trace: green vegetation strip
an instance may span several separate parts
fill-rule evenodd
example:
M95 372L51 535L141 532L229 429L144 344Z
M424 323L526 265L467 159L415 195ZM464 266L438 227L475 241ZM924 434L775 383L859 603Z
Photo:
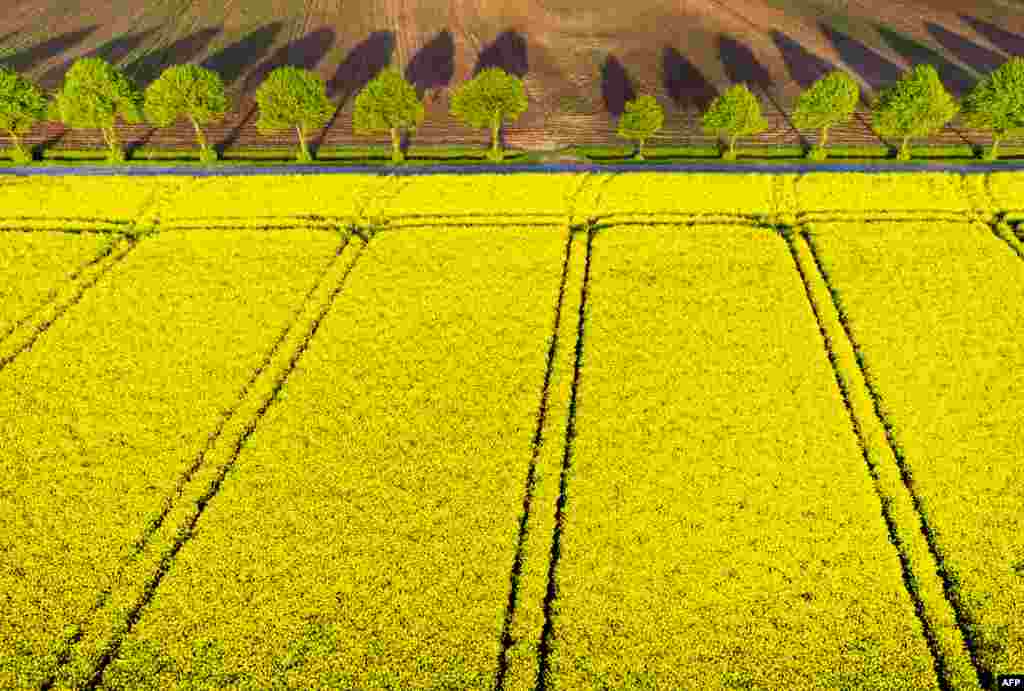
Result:
M521 228L513 231L477 229L381 233L365 249L339 298L277 394L281 401L268 409L202 518L102 678L105 688L136 688L143 678L151 688L182 688L191 680L234 679L239 688L272 688L276 683L298 688L489 688L495 676L533 444L568 232Z
M895 450L905 482L910 487L944 578L945 588L983 682L1016 669L1024 654L1024 632L1018 624L1024 617L1024 559L1018 544L1024 525L1017 489L1024 466L1019 405L1024 387L1024 353L1019 346L1024 327L1024 263L982 223L931 223L858 228L814 226L809 239L860 354L880 415Z
M712 687L807 688L939 688L932 658L902 579L897 551L890 545L875 493L803 287L784 241L764 229L603 230L596 236L591 260L572 453L569 457L554 586L552 647L547 670L550 689L669 687Z
M59 289L65 282L77 279L88 265L99 261L111 251L112 236L108 234L44 232L0 232L0 275L4 276L0 284L0 343L18 326L31 317L32 313L58 294Z
M7 597L0 613L0 688L39 685L67 657L66 642L78 639L86 647L105 637L123 623L123 610L97 608L109 594L138 585L130 576L139 549L160 524L209 437L274 341L296 314L339 241L335 233L280 234L226 231L219 233L166 233L140 242L132 255L107 274L28 352L0 371L0 473L7 479L0 508L0 552L0 590ZM91 615L103 618L102 626L77 628L79 623Z
M965 691L978 689L979 677L973 667L955 618L955 614L944 594L941 578L936 573L937 565L921 528L921 517L916 509L913 497L902 481L899 466L874 407L858 354L846 334L843 322L804 236L791 236L791 247L798 270L805 282L808 295L825 336L834 367L855 424L862 450L881 500L882 508L894 544L899 551L908 587L915 599L915 604L947 689L951 691Z

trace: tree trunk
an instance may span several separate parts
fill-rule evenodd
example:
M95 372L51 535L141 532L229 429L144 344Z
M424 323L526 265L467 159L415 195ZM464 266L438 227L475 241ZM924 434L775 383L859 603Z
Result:
M989 160L996 160L998 157L998 147L1001 136L997 132L993 139L993 144L989 156Z
M303 160L308 160L310 157L306 142L305 135L301 127L302 126L296 126L296 129L299 139L301 155Z
M112 156L118 154L118 143L116 135L116 132L112 126L100 128L105 140L110 150Z
M730 139L730 145L729 149L730 155L735 156L735 143L739 135L732 135Z
M819 145L821 149L825 148L827 141L828 131L828 127L827 125L823 127L822 132L821 140Z
M207 150L207 144L205 138L201 129L198 123L194 118L190 118L196 132L197 138L200 145L201 151L204 152Z
M643 150L645 141L643 138L639 138L637 146L634 153L634 158L637 160L643 160Z
M13 130L9 131L15 151L22 152L22 148L20 139L16 133Z
M392 127L390 131L393 149L392 156L392 163L400 163L403 159L403 154L401 150L401 137L398 128Z
M502 157L499 144L500 115L495 117L492 123L492 155L496 161L500 161Z
M901 160L908 160L910 157L908 144L909 136L905 136L902 141L899 155Z

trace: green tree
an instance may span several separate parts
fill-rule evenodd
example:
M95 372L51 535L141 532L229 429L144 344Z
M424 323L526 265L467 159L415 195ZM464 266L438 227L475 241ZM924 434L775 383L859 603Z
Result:
M644 160L643 151L645 140L662 128L664 121L664 113L662 107L653 96L643 95L625 104L625 110L620 117L617 131L617 135L627 139L636 140L638 144L633 156L635 160Z
M290 66L283 66L273 70L258 88L256 95L260 114L256 126L260 134L267 134L291 128L295 129L299 138L300 150L297 159L301 162L311 162L312 158L306 140L308 131L326 126L337 107L326 97L326 85L319 75L311 71Z
M47 118L48 102L45 93L33 83L18 73L4 66L0 66L0 128L8 132L13 145L12 158L16 163L27 163L32 159L31 153L22 146L20 137L28 133L34 124Z
M985 160L997 160L999 141L1007 135L1024 131L1024 58L1015 55L980 81L961 103L961 113L965 124L971 127L991 130L993 134L993 145L985 156Z
M145 114L150 123L158 127L166 127L183 115L193 124L200 147L200 159L204 162L217 160L217 151L208 145L200 127L225 117L229 104L223 82L217 72L192 64L170 66L146 89L144 107Z
M425 116L425 107L417 96L415 89L400 73L394 66L385 69L364 88L356 97L353 115L353 124L356 134L371 134L377 132L390 132L393 150L392 161L397 164L403 161L404 157L400 144L402 131L414 131L422 123Z
M740 136L758 134L766 130L768 126L761 113L760 103L744 84L736 84L712 101L702 118L702 125L706 133L718 136L725 135L729 137L729 146L722 156L726 160L736 160L735 141Z
M450 114L473 128L490 127L492 139L490 158L495 161L502 161L503 155L500 146L499 134L501 125L515 120L527 109L528 103L525 87L519 78L506 72L500 68L495 67L482 70L477 76L454 90L451 100Z
M918 65L902 76L896 84L882 91L872 106L872 128L880 135L902 138L897 160L910 160L908 144L910 138L928 136L938 131L956 115L960 107L941 84L937 72L932 65Z
M793 123L797 128L821 129L821 138L819 144L808 152L808 158L823 161L826 157L825 147L829 128L850 120L860 98L860 91L857 82L845 72L836 70L819 79L807 90L800 95L792 115Z
M101 58L94 57L77 59L66 74L63 87L55 96L51 114L57 114L62 122L71 129L99 128L109 149L108 162L123 162L126 156L121 148L114 128L118 115L131 124L142 122L141 97L136 88L120 70Z

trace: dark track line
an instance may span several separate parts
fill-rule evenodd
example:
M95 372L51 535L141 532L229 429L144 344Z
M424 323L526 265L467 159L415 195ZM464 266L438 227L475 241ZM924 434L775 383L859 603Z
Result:
M794 245L796 241L788 231L782 233L804 288L807 299L824 342L827 357L832 368L834 377L838 386L864 461L874 482L875 490L880 502L881 512L887 528L890 543L895 547L901 566L901 573L905 588L910 596L933 660L933 664L941 691L950 691L947 667L938 645L937 638L925 614L923 601L917 589L913 584L912 571L909 563L900 547L901 543L889 502L881 491L878 472L870 459L863 430L855 414L849 398L849 388L841 373L840 366L832 345L832 341L825 327L817 306L814 301L808 279L799 261L796 249Z
M106 258L113 252L113 242L87 261L76 268L60 281L63 286L77 281L85 270ZM58 295L54 295L16 321L0 335L0 342L6 339L19 328L53 303ZM26 229L5 230L1 232L20 232L28 234L41 232L37 229L25 228ZM79 234L84 231L61 231L56 232L71 232L75 234ZM108 233L111 231L96 231L100 233Z
M80 284L76 294L63 308L58 310L52 318L40 324L30 339L17 350L8 356L0 357L0 372L21 355L31 349L41 336L61 317L80 302L88 290L97 284L99 280L106 276L127 257L138 244L138 239L126 235L129 244L120 257L113 260L102 270L95 275L90 281ZM83 265L79 273L90 265L108 257L114 251L112 246L108 251L89 264ZM52 298L37 309L33 314L37 313L53 302ZM14 331L12 329L4 338Z
M549 658L553 640L553 605L557 595L555 580L560 554L561 538L566 520L565 513L568 468L572 454L572 443L576 435L575 417L580 378L584 335L584 322L589 286L590 267L592 258L593 239L596 232L592 226L588 228L587 249L578 319L574 369L569 406L559 492L556 508L555 525L550 555L546 594L543 605L544 621L539 649L538 691L548 691Z
M894 428L881 409L879 393L871 377L860 345L854 337L839 295L820 260L820 254L811 237L808 233L806 240L816 266L830 293L845 334L850 342L870 396L876 416L883 426L887 442L897 462L901 478L911 498L915 512L920 519L921 531L925 538L932 557L937 567L936 574L940 577L946 599L953 611L957 625L968 651L973 666L983 689L992 688L995 680L993 672L982 664L978 656L979 643L972 634L978 625L967 617L966 609L939 553L935 534L921 508L920 498L913 487L913 480L901 447L896 440Z
M536 483L536 468L543 439L543 430L546 420L551 380L558 343L558 335L561 325L561 317L572 247L575 235L575 229L571 228L566 243L558 297L555 307L555 314L552 339L548 350L535 432L532 442L532 453L526 481L516 549L510 577L510 589L501 636L501 647L498 657L498 665L494 690L499 691L503 690L508 665L507 654L513 643L510 631L518 602L519 586L522 571L524 546L527 535L527 528L531 514L531 504Z
M95 667L91 677L82 691L93 691L98 688L106 669L116 656L122 644L142 615L143 611L155 595L162 580L172 567L176 555L195 532L196 526L210 502L217 494L223 481L234 466L241 450L271 405L278 400L278 394L332 307L337 296L343 289L349 276L357 264L365 245L348 268L329 297L324 307L314 321L305 339L293 354L283 375L276 383L273 390L236 443L229 462L225 463L211 485L197 502L198 510L183 529L179 531L168 553L163 556L160 569L149 581L140 600L128 615L123 633L113 639Z
M201 466L207 454L220 436L224 427L243 402L250 389L258 377L270 362L301 313L302 309L319 285L323 277L339 257L348 243L347 239L337 248L333 261L328 263L312 287L307 293L294 317L283 329L271 347L266 357L243 387L226 415L222 415L214 431L208 435L206 444L180 478L173 492L173 496L165 497L163 506L159 515L144 528L141 536L132 543L132 552L122 559L122 565L132 561L145 549L163 524L175 504L175 499L183 493L185 487ZM60 670L70 660L70 648L82 637L79 631L70 639L59 656L55 670L43 683L40 691L48 691L55 683ZM88 612L87 617L103 607L111 594L110 590L103 590Z

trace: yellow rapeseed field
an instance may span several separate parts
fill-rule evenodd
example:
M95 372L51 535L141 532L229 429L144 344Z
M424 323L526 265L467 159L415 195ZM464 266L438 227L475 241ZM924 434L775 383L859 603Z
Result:
M205 527L179 552L175 565L107 673L108 688L129 688L140 673L158 688L175 688L174 670L196 669L195 633L226 643L216 672L238 674L243 688L268 688L284 680L288 660L312 659L286 676L291 688L488 688L496 664L526 479L567 237L565 232L529 229L453 229L443 232L409 229L380 235L366 249L323 322L202 519Z
M145 240L61 318L34 346L0 371L0 476L5 478L0 510L0 590L5 597L0 613L0 689L39 685L55 667L59 638L89 614L103 590L125 586L119 580L121 565L132 558L135 543L158 517L226 412L234 405L253 371L257 369L340 243L337 234L321 232L166 233Z
M1024 390L1024 262L984 224L930 223L812 225L810 238L833 289L838 293L855 343L860 347L865 366L921 504L921 511L937 540L944 564L978 639L978 655L985 667L997 673L1012 674L1024 660L1024 549L1024 513L1020 500L1024 486L1024 435L1021 430L1021 402Z
M573 445L556 586L558 594L550 675L554 688L725 688L752 685L763 688L938 688L928 648L900 575L899 561L880 516L880 507L798 275L783 239L761 228L676 228L607 229L594 239Z

